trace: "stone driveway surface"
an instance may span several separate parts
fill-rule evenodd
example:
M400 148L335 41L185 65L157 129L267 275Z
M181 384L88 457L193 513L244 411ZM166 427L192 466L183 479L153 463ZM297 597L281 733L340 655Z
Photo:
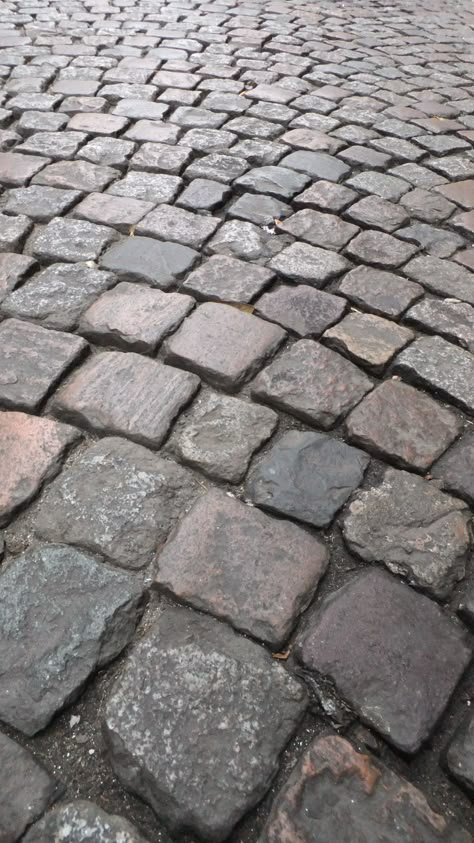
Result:
M0 843L355 843L473 843L474 813L474 561L471 529L474 498L474 4L466 0L0 0Z

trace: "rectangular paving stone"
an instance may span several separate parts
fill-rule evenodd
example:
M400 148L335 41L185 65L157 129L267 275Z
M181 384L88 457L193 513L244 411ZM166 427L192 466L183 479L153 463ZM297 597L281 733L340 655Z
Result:
M129 171L125 177L117 181L109 188L108 193L114 195L128 197L150 202L156 204L173 202L183 184L182 179L177 176L165 174L152 174L135 171Z
M293 286L283 284L264 294L256 302L255 311L256 315L277 323L286 329L295 333L300 337L307 337L318 338L325 330L336 322L344 315L347 305L344 299L315 289L305 284L300 284Z
M467 351L448 342L440 337L420 337L413 344L398 355L394 364L394 371L409 380L424 387L445 399L459 406L469 414L474 414L474 356Z
M405 321L430 333L439 334L445 338L462 346L474 353L474 308L465 302L454 302L434 298L430 299L425 297L422 301L411 307L405 316Z
M82 132L95 136L115 136L124 130L130 122L124 117L113 114L91 113L77 113L72 116L68 123L67 129Z
M125 353L112 351L99 353L90 358L73 376L71 380L53 397L52 410L63 419L101 433L123 435L150 447L158 447L166 436L173 420L179 412L190 400L199 387L199 377L141 356L133 352Z
M422 255L414 258L403 268L404 273L430 291L441 296L456 298L474 305L474 273L453 261L445 260L435 257Z
M161 205L147 214L137 226L136 231L137 235L156 237L161 240L178 242L183 245L198 249L202 246L217 229L220 221L211 217L192 213L184 209L165 204Z
M101 191L117 178L117 172L114 168L98 166L87 161L76 160L78 161L61 161L50 164L34 178L33 183L60 188L79 190L86 192Z
M79 333L94 343L113 346L142 353L153 353L165 336L175 330L195 304L193 297L175 293L164 293L146 286L126 282L122 282L103 295L83 313L79 326Z
M367 264L382 268L395 268L407 262L418 250L418 246L406 243L387 233L373 230L366 230L357 235L346 248L346 254L350 257Z
M205 300L235 303L248 303L275 279L275 275L270 269L254 264L248 263L226 255L213 255L187 276L180 289L191 294L200 300Z
M129 234L131 227L136 225L140 220L154 208L154 203L133 198L129 198L100 193L91 193L75 207L72 213L73 218L86 220L90 222L112 227L125 234Z
M235 180L235 187L238 189L272 196L284 200L289 200L307 186L309 182L309 177L304 174L298 173L288 167L276 166L266 166L262 167L254 168Z
M167 173L178 175L186 164L189 163L192 157L192 150L182 146L174 147L167 143L144 143L133 156L130 162L130 168L150 172Z
M54 217L64 214L81 198L82 192L75 190L66 190L36 185L11 189L7 192L5 210L7 214L25 215L36 222L43 223L48 222Z
M22 186L26 184L50 162L49 158L32 155L25 155L20 153L10 152L0 152L0 183L7 186Z
M294 243L284 249L269 261L268 267L287 280L310 285L317 288L323 287L331 280L350 268L349 262L343 257L331 251L303 243Z
M307 671L315 671L320 677L330 676L338 691L355 710L363 721L383 735L386 740L405 753L414 754L428 738L446 706L471 657L464 631L447 618L433 601L417 593L388 574L374 568L363 572L338 589L313 613L306 631L298 643L298 656Z
M336 325L326 330L323 336L323 342L330 347L341 352L357 363L367 368L372 372L380 374L398 352L406 345L415 338L415 334L408 329L390 321L371 314L353 313L347 315Z
M47 395L71 366L84 354L88 344L81 338L61 332L53 331L15 319L7 319L0 324L0 405L5 408L32 411L37 410Z
M259 369L268 357L272 355L283 341L287 333L279 327L265 322L249 314L227 305L209 302L201 305L186 319L181 327L164 345L165 360L169 363L194 371L210 383L234 392Z
M198 252L186 246L170 242L163 242L147 237L134 236L123 240L106 251L100 259L101 268L111 271L123 280L138 281L143 281L161 289L168 289L181 277L194 266L199 257Z
M422 286L403 277L390 272L365 266L359 266L347 273L337 286L337 292L346 297L357 306L381 315L393 318L397 318L415 301L421 298L424 292Z
M212 490L199 498L171 536L158 558L158 572L154 583L159 589L171 594L180 601L227 621L237 629L262 640L275 647L281 646L287 638L297 618L310 602L328 563L328 552L323 544L292 523L272 519L255 509L216 490ZM289 567L292 573L290 582L287 577Z
M45 263L67 261L73 262L82 261L96 261L105 248L118 237L116 232L107 227L80 220L56 217L45 226L34 239L31 245L32 255L40 261Z
M171 124L154 120L139 120L130 127L125 134L124 137L130 140L142 143L148 142L172 145L177 143L182 131L179 127Z
M278 229L312 245L337 250L344 248L352 238L360 231L359 227L342 220L336 215L323 213L308 208L296 212L279 224Z
M293 415L309 423L327 429L333 427L372 388L372 381L354 365L337 353L311 340L300 340L284 352L257 376L251 387L252 396Z

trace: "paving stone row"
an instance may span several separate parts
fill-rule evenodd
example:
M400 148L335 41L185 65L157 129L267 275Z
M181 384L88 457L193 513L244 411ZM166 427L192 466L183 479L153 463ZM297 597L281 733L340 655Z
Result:
M313 843L472 841L474 785L472 512L474 504L474 15L469 2L355 0L350 4L294 0L4 0L0 5L0 458L3 481L0 493L0 832L1 843L172 843Z

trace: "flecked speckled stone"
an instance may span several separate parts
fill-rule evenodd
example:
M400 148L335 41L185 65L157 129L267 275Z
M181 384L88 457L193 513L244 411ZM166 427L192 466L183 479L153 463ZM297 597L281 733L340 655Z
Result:
M282 251L269 262L268 266L286 279L295 282L304 283L320 289L330 280L340 275L346 270L350 268L348 261L343 257L331 251L312 246L304 243L294 243Z
M110 815L91 802L83 800L77 800L59 806L50 812L32 827L24 839L24 843L49 843L53 840L61 840L61 843L116 843L147 843L133 826L124 818L114 815ZM154 843L169 843L169 837L161 831L154 831Z
M347 307L344 299L315 289L307 285L301 284L294 286L282 285L261 296L256 303L255 310L256 314L278 324L302 337L319 337L323 331L339 320L343 315Z
M414 342L397 356L394 366L394 371L400 374L406 379L424 387L459 406L467 412L474 415L474 356L467 351L456 346L439 337L422 337Z
M415 336L412 331L393 322L371 314L349 313L343 320L333 327L329 328L324 334L323 341L330 347L345 354L357 363L376 373L381 373L394 356L398 352Z
M101 253L117 236L115 231L107 227L80 220L66 219L56 217L34 238L31 249L33 256L42 262L47 263L59 261L95 261Z
M187 276L180 289L184 292L188 292L198 299L234 303L246 303L250 301L264 289L275 278L275 274L268 268L254 264L250 264L226 255L213 255Z

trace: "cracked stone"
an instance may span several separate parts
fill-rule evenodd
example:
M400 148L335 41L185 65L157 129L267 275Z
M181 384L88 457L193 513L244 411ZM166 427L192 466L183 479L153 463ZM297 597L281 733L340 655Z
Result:
M198 252L188 247L175 243L158 241L152 238L135 236L121 241L106 252L100 259L101 268L109 270L122 279L128 281L144 281L155 287L166 290L171 286L195 264L199 256Z
M437 336L419 338L397 356L394 366L394 371L409 380L431 390L445 399L459 406L470 414L474 414L474 357L469 352L454 345Z

